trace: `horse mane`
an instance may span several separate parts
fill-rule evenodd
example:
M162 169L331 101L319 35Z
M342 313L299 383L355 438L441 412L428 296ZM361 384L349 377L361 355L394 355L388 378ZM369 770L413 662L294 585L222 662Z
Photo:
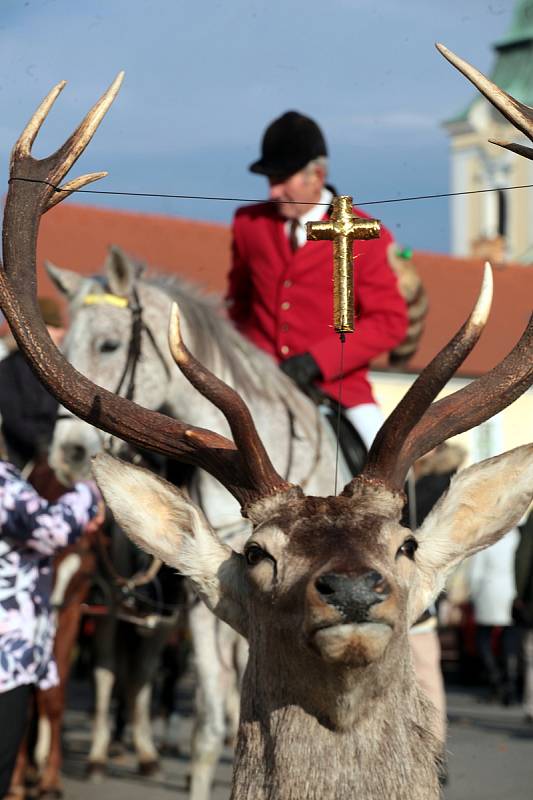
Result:
M271 358L246 339L222 314L223 305L220 296L213 294L207 294L199 287L181 278L169 274L156 273L149 276L143 275L142 282L160 289L179 305L180 311L189 327L194 331L194 342L190 342L191 349L198 360L212 370L222 362L231 376L231 383L239 393L249 396L260 396L271 399L287 396L287 379Z

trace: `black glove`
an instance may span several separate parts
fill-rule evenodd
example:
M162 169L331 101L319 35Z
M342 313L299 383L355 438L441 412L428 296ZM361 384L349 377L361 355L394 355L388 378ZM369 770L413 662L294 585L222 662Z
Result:
M310 353L306 352L290 357L280 363L281 370L287 375L300 387L305 389L316 380L322 377L321 371L318 365Z

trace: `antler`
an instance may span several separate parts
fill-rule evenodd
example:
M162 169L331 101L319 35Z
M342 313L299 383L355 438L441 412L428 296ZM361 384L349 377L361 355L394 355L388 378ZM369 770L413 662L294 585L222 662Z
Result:
M252 476L257 485L270 484L273 468L267 453L255 427L250 411L240 396L234 390L208 370L190 353L181 336L178 305L173 303L171 311L169 330L169 346L174 359L181 371L188 380L200 393L209 398L224 415L228 422L235 442L245 465L247 473ZM285 489L290 486L285 481ZM282 479L275 473L277 480Z
M500 88L474 67L441 44L437 42L436 47L443 56L475 85L479 90L511 123L533 141L533 108L520 102ZM493 143L528 158L533 158L533 148L518 144L488 140Z
M490 372L450 396L435 403L431 402L464 360L477 341L485 325L492 297L492 279L489 266L487 264L479 300L469 319L447 346L429 364L382 427L370 451L367 464L360 478L380 481L396 491L402 489L409 467L419 457L446 439L482 423L514 401L533 383L533 361L531 354L533 339L533 314L522 337L508 356ZM463 73L508 120L533 141L533 108L523 104L502 90L472 66L438 43L437 49L458 69ZM519 144L493 142L518 154L533 158L533 149ZM351 495L357 478L345 487L344 494Z
M49 336L37 303L35 262L38 228L41 215L78 188L108 173L97 173L80 177L58 189L58 185L89 142L117 93L122 79L122 72L62 147L46 159L36 160L31 156L31 146L45 118L65 83L61 82L50 92L28 124L15 146L11 158L10 185L6 202L3 231L4 264L0 271L0 304L21 350L40 380L61 403L80 418L143 449L149 449L203 468L219 480L237 499L243 508L261 497L288 489L291 485L276 473L266 453L244 402L229 389L224 393L216 379L208 380L205 369L195 384L205 396L219 406L228 419L242 453L232 441L211 431L186 425L154 411L150 411L95 385L70 365L55 346ZM182 361L185 374L190 375L198 365L186 356Z
M490 265L486 263L481 291L477 302L468 320L451 340L427 366L383 425L371 448L365 468L360 477L364 480L380 481L396 492L402 490L408 470L415 460L448 438L482 423L514 401L533 383L533 361L531 357L533 338L533 314L522 337L508 356L491 371L462 389L435 403L432 402L473 348L482 332L487 320L492 298L492 273ZM357 478L345 488L344 493L350 496Z

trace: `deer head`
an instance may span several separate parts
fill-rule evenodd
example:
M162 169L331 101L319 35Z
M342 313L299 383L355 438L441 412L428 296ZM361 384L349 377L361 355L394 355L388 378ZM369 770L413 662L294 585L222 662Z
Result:
M335 692L339 675L352 668L360 681L360 669L380 662L386 649L394 653L411 625L441 590L447 575L463 558L490 544L511 527L529 503L533 492L533 446L526 446L466 470L456 477L447 496L414 535L399 524L404 498L402 490L406 472L413 460L445 438L487 414L486 406L481 410L477 391L498 404L523 381L533 381L532 366L525 357L533 326L508 358L487 377L430 407L413 427L429 394L437 394L447 373L453 372L477 339L486 320L492 289L491 271L487 266L480 297L465 327L426 370L385 425L372 450L364 474L350 482L339 497L307 497L296 487L282 487L247 504L243 510L255 526L242 554L233 552L219 541L201 513L184 494L150 474L104 455L96 457L93 470L108 502L122 525L137 544L189 576L210 608L264 652L278 651L281 663L291 663L296 676L293 687L302 706L319 701L301 674L312 674L325 693L328 674ZM174 306L170 329L170 348L179 366L200 387L203 369L188 352L180 337L178 311ZM332 714L332 696L327 696L327 708L314 708L315 713ZM500 486L513 487L503 496Z
M410 674L407 629L440 591L447 573L465 557L490 544L516 523L532 499L533 445L524 446L463 471L418 531L412 532L400 526L404 480L411 464L442 441L480 423L507 406L533 383L532 320L513 351L493 370L447 398L432 402L477 342L486 321L492 293L491 272L487 267L479 299L466 323L423 372L384 425L371 449L365 470L336 497L309 497L276 474L242 399L196 361L181 338L178 309L173 308L169 338L174 360L187 379L226 415L234 440L153 413L94 385L69 365L53 345L39 316L35 293L35 246L39 217L73 188L96 177L85 176L57 191L57 184L86 144L117 90L116 81L62 148L41 162L31 158L31 144L62 84L52 90L14 147L4 223L4 266L0 273L1 303L17 341L40 379L62 404L87 422L137 445L209 470L237 498L254 529L242 553L234 552L217 538L200 511L185 494L147 472L104 455L96 458L93 469L106 499L124 530L142 547L188 576L213 612L250 639L250 661L244 692L242 725L251 725L264 746L290 723L291 713L307 715L311 733L350 731L357 720L361 731L371 716L375 727L397 730L391 739L400 751L414 747L408 737L427 723ZM404 719L411 719L413 727L404 729L408 742L399 733ZM361 749L347 750L347 769ZM239 758L246 763L246 737L241 741ZM345 796L331 788L316 797ZM406 786L400 797L422 797ZM399 681L404 694L389 702ZM409 750L411 760L422 758Z

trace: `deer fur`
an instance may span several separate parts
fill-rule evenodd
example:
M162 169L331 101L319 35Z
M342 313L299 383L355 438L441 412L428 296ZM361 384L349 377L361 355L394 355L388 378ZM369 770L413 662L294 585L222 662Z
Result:
M242 556L221 543L200 510L183 493L151 474L102 454L95 458L94 473L108 503L125 531L138 545L190 577L210 610L249 639L250 655L243 686L241 718L234 770L233 800L347 800L352 797L427 800L439 797L437 762L443 753L430 731L433 710L414 680L407 638L409 627L440 592L448 573L466 557L496 541L519 520L533 496L533 447L529 444L464 470L455 477L449 490L415 534L418 547L412 560L401 552L402 543L414 535L399 524L403 499L385 488L361 482L351 497L307 498L296 488L260 501L247 511L254 527ZM371 569L383 574L391 588L390 596L374 609L372 622L347 625L333 607L324 603L315 589L315 578L327 570L357 575ZM270 555L254 566L247 565L246 551L253 544Z

